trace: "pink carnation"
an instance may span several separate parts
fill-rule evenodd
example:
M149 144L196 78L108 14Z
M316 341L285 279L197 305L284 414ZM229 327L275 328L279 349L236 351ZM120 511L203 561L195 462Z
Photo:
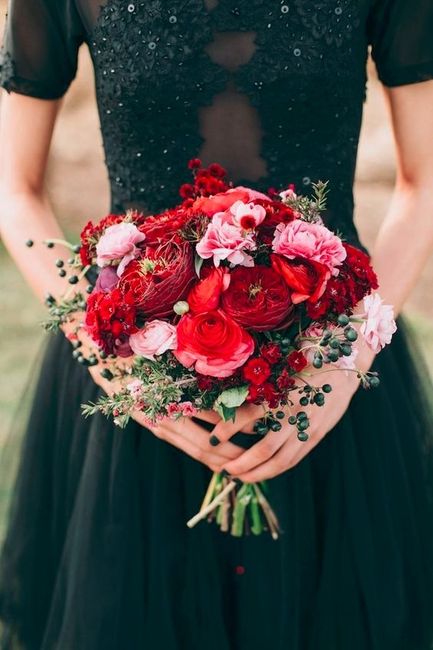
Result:
M369 347L377 354L386 345L390 343L393 335L397 328L394 318L394 311L392 306L383 304L378 292L365 297L363 302L366 313L365 314L366 321L361 324L360 332Z
M147 359L154 360L155 355L160 355L167 351L176 349L177 343L176 328L169 323L159 320L153 320L146 324L145 327L130 336L129 343L134 353Z
M329 269L333 275L338 275L338 271L337 267L345 260L347 254L340 238L333 234L329 229L324 226L319 224L306 222L300 219L297 219L287 224L280 223L276 228L272 246L274 251L279 254L283 255L289 259L302 258L315 261L321 263Z
M205 259L213 258L214 265L218 267L223 259L230 262L234 265L254 266L253 258L245 251L251 251L255 250L256 246L252 233L246 233L239 227L230 222L226 213L216 213L208 226L204 236L197 245L196 250L199 256Z
M256 205L253 203L245 203L242 201L238 201L233 204L229 210L233 224L243 229L247 230L255 228L263 222L266 216L266 211L264 207L260 205Z
M100 239L96 246L97 258L97 264L102 267L114 261L120 261L117 271L118 276L120 277L128 263L138 256L140 251L136 245L145 239L144 233L140 232L134 224L122 222L108 227Z

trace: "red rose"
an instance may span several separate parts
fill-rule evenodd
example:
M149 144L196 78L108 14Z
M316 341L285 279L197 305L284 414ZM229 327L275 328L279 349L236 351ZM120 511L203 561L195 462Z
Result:
M188 295L187 299L191 312L195 313L199 313L219 308L221 293L226 290L230 282L230 275L225 267L211 268L207 275L194 286Z
M173 316L173 306L177 301L185 299L195 276L192 247L188 242L179 243L172 241L155 247L147 246L142 257L129 263L121 277L119 285L122 291L132 293L138 311L148 318L160 318Z
M183 228L196 217L191 210L182 207L167 211L157 215L146 217L139 227L139 230L147 236L145 241L147 245L154 245L158 243L166 242L174 238L179 239L179 231Z
M122 292L116 288L109 292L94 292L88 297L85 322L86 329L92 338L105 352L109 354L114 352L120 356L129 356L133 353L127 342L130 334L135 333L138 329L135 323L136 311L132 294Z
M306 301L314 303L322 296L326 288L327 281L330 277L329 269L324 265L313 260L308 260L301 258L297 258L293 260L289 260L277 254L271 254L271 263L274 270L281 275L287 285L292 291L291 298L293 303L296 304Z
M295 350L289 354L287 358L287 362L290 368L296 372L300 372L309 364L303 353Z
M233 320L220 310L214 310L209 312L199 314L195 316L187 314L181 318L177 327L178 346L174 354L181 363L188 368L195 366L196 372L218 378L230 377L236 369L243 365L254 351L254 342L251 336Z
M224 311L240 324L248 328L258 331L270 330L283 324L288 325L293 307L290 297L290 291L281 276L272 269L268 267L258 265L250 268L238 267L231 273L230 285L221 296L221 304Z
M243 368L242 370L243 376L247 381L255 385L260 385L264 383L269 377L271 373L271 369L269 363L265 360L261 358L256 357L249 360Z

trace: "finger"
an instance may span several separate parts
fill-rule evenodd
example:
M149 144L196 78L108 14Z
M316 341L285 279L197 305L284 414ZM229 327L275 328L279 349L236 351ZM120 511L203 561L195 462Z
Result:
M215 411L211 410L200 410L195 417L195 418L212 424L216 424L220 422L221 418Z
M210 448L209 441L209 432L198 425L188 418L181 418L175 421L167 418L157 425L164 430L182 437L186 437L195 444L206 451ZM218 446L218 453L221 457L221 462L225 462L236 458L243 453L243 449L229 442Z
M272 458L251 470L237 476L242 481L248 483L254 483L270 479L281 474L292 467L290 460L293 456L293 443L290 438L278 451ZM296 439L299 445L304 444Z
M231 475L235 477L239 477L270 459L285 443L288 437L292 433L283 428L283 429L277 432L270 431L262 440L246 451L238 458L224 465L224 469Z
M210 439L211 444L217 445L222 442L228 441L233 435L241 431L252 432L254 423L264 415L266 411L264 405L247 405L239 407L236 411L235 420L233 421L225 421L221 420L216 426ZM244 431L247 429L252 431Z
M157 437L160 437L165 441L182 451L197 461L209 467L213 471L220 471L221 463L220 457L213 451L205 451L186 438L182 438L181 436L166 431L161 437L156 433Z

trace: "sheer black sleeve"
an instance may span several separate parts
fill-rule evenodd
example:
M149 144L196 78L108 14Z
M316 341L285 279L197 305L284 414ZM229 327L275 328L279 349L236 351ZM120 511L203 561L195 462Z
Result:
M369 19L369 40L372 47L372 55L377 67L379 77L384 84L391 87L425 81L433 78L433 0L373 0L373 4Z
M64 94L76 73L78 49L83 40L83 28L73 0L10 0L0 64L0 83L6 90L44 99L56 99Z

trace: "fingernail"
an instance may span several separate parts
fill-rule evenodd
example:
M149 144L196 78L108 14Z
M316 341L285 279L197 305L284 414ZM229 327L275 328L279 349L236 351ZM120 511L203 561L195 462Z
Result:
M213 435L211 435L209 439L210 444L215 447L219 445L220 443L220 441L217 436Z
M224 468L221 472L221 476L227 478L225 477L229 477L229 472L225 469Z

